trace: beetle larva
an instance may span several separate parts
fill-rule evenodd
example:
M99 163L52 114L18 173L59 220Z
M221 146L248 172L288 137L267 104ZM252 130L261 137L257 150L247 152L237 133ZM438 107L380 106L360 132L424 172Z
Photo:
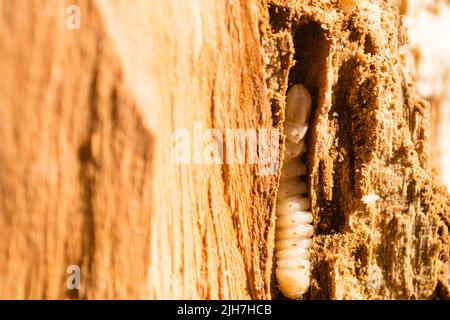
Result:
M285 159L280 178L280 185L277 197L277 214L275 247L276 253L276 275L280 290L285 297L292 299L298 299L308 290L310 279L310 267L309 250L312 244L312 238L314 231L312 224L313 217L310 211L310 201L305 195L307 191L307 184L300 178L307 173L307 168L300 158L306 150L305 137L308 127L308 123L311 111L311 97L308 90L302 84L296 84L289 90L286 100L286 115L285 124L286 146Z

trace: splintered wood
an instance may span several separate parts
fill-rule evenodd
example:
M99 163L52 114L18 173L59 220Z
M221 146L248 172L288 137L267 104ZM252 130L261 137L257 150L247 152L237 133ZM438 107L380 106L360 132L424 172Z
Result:
M450 198L444 187L440 185L431 168L430 145L429 103L418 96L406 65L399 51L405 39L397 9L379 1L314 1L314 6L311 2L271 1L270 24L267 28L267 38L279 39L283 37L290 44L276 47L282 65L290 63L290 77L281 79L289 84L302 83L309 89L316 109L311 120L306 146L309 194L315 232L310 252L311 272L310 288L303 298L316 299L394 299L399 298L418 299L449 298L447 263L449 259ZM274 99L273 105L282 112L284 105L282 99ZM286 144L286 157L291 148Z

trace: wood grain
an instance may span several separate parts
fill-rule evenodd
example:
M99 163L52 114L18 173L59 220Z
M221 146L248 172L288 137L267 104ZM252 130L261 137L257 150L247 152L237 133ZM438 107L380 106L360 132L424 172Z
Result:
M260 175L257 165L236 165L174 164L172 157L174 131L182 129L193 134L196 123L224 134L227 129L283 129L285 93L289 85L300 80L311 90L316 108L308 147L310 186L316 235L312 256L312 288L309 299L449 298L446 263L449 259L450 198L432 172L429 148L429 104L419 97L398 52L402 36L397 13L384 2L370 1L381 12L379 28L369 29L363 10L346 17L336 1L237 0L233 1L66 0L0 1L0 182L0 299L267 299L279 297L273 273L274 207L278 185L278 175ZM68 30L66 8L75 2L81 9L81 30ZM69 290L66 284L70 264L81 267L81 290ZM383 289L374 291L366 286L373 266L382 269ZM365 206L361 199L374 192L382 199L376 206ZM284 146L282 137L279 151L282 158ZM236 142L225 138L225 146ZM201 144L193 140L192 150Z
M257 176L254 166L182 165L173 164L170 157L171 133L177 128L193 130L194 121L201 121L206 129L247 128L272 127L272 115L265 91L262 57L257 49L259 42L258 20L260 7L255 1L230 2L192 1L79 1L82 22L81 30L67 30L66 25L68 1L48 0L32 1L22 0L0 4L0 68L2 75L0 82L0 138L3 146L0 152L0 228L3 240L0 245L0 298L270 298L271 252L266 244L273 231L272 211L276 179L271 176ZM79 264L82 276L81 291L66 290L66 267Z

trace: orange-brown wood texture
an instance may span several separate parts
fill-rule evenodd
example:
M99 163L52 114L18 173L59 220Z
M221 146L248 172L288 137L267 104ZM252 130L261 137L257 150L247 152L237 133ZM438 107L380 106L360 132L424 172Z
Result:
M285 90L294 82L302 81L312 92L315 111L308 143L309 191L314 207L316 235L312 253L312 287L306 298L328 299L375 298L444 298L450 296L444 267L449 259L450 198L434 177L429 160L429 105L416 94L399 52L402 34L397 14L385 1L367 0L370 7L348 14L336 0L285 1L281 0L166 0L15 0L0 3L0 299L268 299L280 297L273 274L275 207L279 171L263 175L255 164L210 164L194 160L180 165L173 160L174 134L179 130L190 133L190 152L205 142L194 139L196 128L211 129L225 137L225 147L238 143L226 136L227 129L256 130L283 130ZM382 269L383 289L375 291L367 287L372 266ZM81 286L78 291L67 287L69 265L81 268ZM81 12L79 29L67 27L73 15L71 4ZM373 29L365 22L372 7L381 14ZM376 205L366 205L361 199L373 192L381 197ZM278 153L283 158L284 140L281 136ZM207 157L212 150L200 147L200 153Z
M171 137L175 129L193 130L195 122L201 122L206 129L272 127L271 104L266 100L262 58L259 52L259 4L255 1L101 1L20 0L0 3L0 139L2 146L0 153L0 298L268 298L271 268L270 231L276 179L272 176L259 176L252 166L178 165L171 160ZM81 290L68 290L66 269L70 264L81 267ZM81 13L81 29L67 29L68 8L72 4L78 5Z

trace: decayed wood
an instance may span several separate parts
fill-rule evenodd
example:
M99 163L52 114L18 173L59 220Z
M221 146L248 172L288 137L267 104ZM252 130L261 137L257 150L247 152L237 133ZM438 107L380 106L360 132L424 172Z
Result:
M400 51L405 39L397 10L380 1L315 1L313 5L308 2L277 1L271 3L269 37L287 33L295 50L295 63L290 74L289 84L301 82L313 93L313 103L316 107L308 149L309 185L315 225L315 244L312 251L312 286L309 298L316 299L324 298L345 299L448 298L449 210L450 199L444 187L439 184L432 173L430 157L429 122L429 104L418 96Z
M66 29L67 8L72 1L47 0L0 2L0 142L0 222L0 298L246 298L268 299L278 295L273 275L274 206L278 181L276 175L259 175L255 165L176 165L172 160L174 130L186 129L193 134L195 123L224 132L228 129L282 128L286 85L301 81L311 90L316 108L309 143L310 191L317 235L313 250L312 290L308 298L448 298L445 264L448 260L449 197L432 176L428 147L428 104L413 93L413 87L398 53L399 25L395 11L373 0L373 8L382 8L382 23L368 30L364 10L345 17L337 1L160 1L80 0L81 30ZM69 290L66 285L68 265L81 267L81 290ZM367 285L379 271L382 280L377 288ZM364 197L373 193L380 197L376 203L364 203Z

